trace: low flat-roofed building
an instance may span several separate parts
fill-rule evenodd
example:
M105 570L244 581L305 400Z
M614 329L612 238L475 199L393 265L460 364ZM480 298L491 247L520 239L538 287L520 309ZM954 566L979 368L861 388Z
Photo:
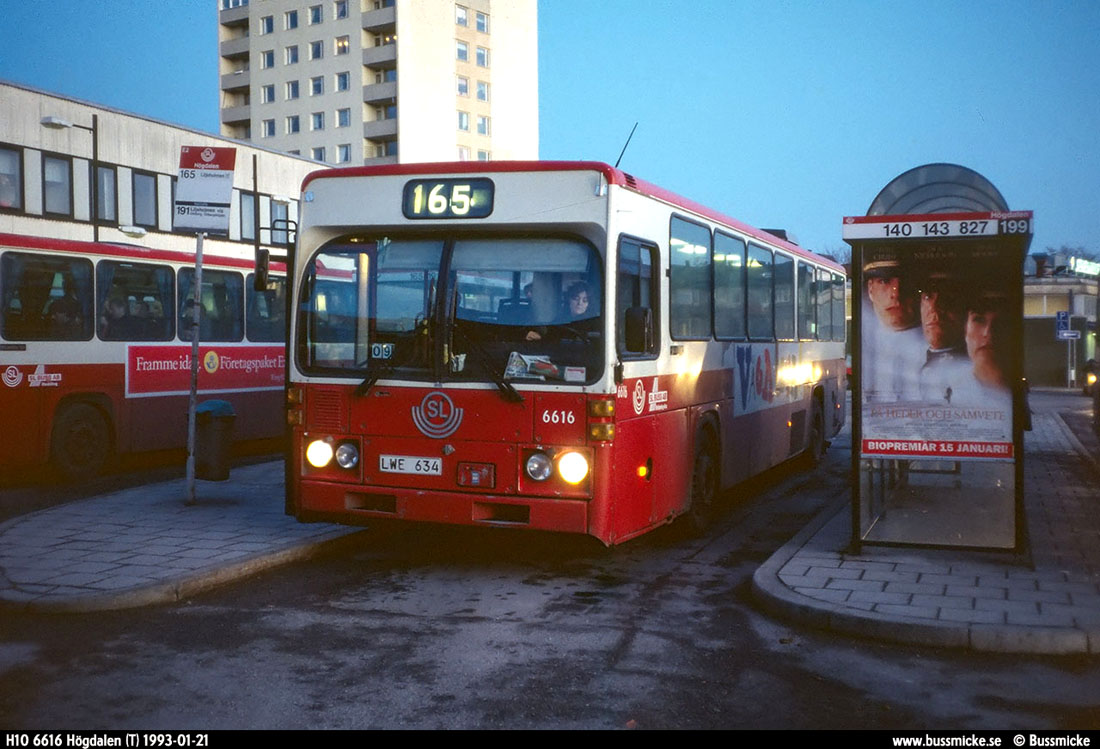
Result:
M309 172L326 167L315 161L174 124L5 81L0 81L0 232L73 240L123 242L169 250L194 251L195 232L176 230L173 225L173 199L181 146L233 147L237 150L229 236L209 238L207 252L250 258L257 247L269 248L278 256L292 240L301 182Z

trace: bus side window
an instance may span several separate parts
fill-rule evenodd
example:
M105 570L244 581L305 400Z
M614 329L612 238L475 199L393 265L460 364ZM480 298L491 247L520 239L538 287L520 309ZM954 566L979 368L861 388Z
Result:
M832 341L846 341L847 327L845 313L845 278L835 273L832 277L832 318L833 322Z
M285 278L268 276L264 289L257 291L254 287L254 280L251 274L246 287L247 313L246 318L246 332L248 340L258 342L281 342L285 340L286 331L285 312L285 293L286 283Z
M85 259L41 256L13 252L4 254L1 273L3 280L2 297L3 337L13 340L87 340L91 338L92 324L92 290L91 263Z
M829 273L822 269L817 269L816 296L818 332L817 340L833 340L833 329L834 322L831 317L832 307L832 287Z
M777 340L795 340L795 265L792 257L776 252L774 263L774 304L775 336Z
M712 337L712 303L713 299L711 235L708 227L673 217L670 224L669 253L670 257L669 312L671 337L675 339L706 339Z
M243 277L236 272L203 269L199 337L201 341L240 341L243 337ZM194 270L185 267L179 271L180 316L179 327L181 340L189 340L192 320L191 301L193 294Z
M140 340L157 341L170 340L173 336L173 323L170 311L174 308L174 274L169 266L103 260L97 264L96 274L99 293L98 306L100 311L99 337L104 340Z
M657 247L624 236L620 241L617 272L616 315L616 331L618 350L621 355L655 355L658 347L655 322L658 318L657 301L659 297L657 286L658 278L654 270L660 266ZM632 333L641 325L640 341L628 340L627 329L631 328ZM650 336L645 335L645 320L648 316ZM638 334L632 334L629 338L634 339Z
M805 341L817 339L819 334L815 296L815 268L803 261L798 261L796 275L797 283L796 295L797 301L797 330L798 338Z
M746 337L746 287L745 260L746 246L744 241L716 231L714 243L714 320L716 337L723 339L742 339Z
M751 244L748 251L747 276L747 317L749 338L757 340L770 340L774 339L773 293L773 257L771 251Z

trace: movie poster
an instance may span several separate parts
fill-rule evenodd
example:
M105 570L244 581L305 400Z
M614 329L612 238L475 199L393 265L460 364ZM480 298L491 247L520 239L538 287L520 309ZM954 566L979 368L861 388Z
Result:
M989 241L946 241L913 247L868 249L864 252L862 271L862 404L862 457L1009 461L1013 460L1012 383L1018 381L1018 310L1014 310L1010 290L1019 284L1020 267Z

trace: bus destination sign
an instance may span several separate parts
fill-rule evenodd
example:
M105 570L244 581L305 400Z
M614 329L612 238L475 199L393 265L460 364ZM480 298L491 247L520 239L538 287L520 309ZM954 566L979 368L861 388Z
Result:
M1032 211L1002 211L986 213L908 215L896 216L864 216L848 217L844 218L843 239L921 239L958 238L1030 234L1032 230Z
M405 184L403 194L403 213L407 219L453 219L484 218L492 214L494 198L494 183L488 178L452 179L422 179L409 181Z

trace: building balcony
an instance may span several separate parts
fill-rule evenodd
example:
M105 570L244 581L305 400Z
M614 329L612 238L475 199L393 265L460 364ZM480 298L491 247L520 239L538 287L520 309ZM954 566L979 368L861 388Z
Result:
M366 157L363 162L365 166L374 166L394 164L399 163L399 158L396 154L391 156L371 157Z
M364 137L373 139L386 140L397 136L397 118L391 119L369 121L364 123Z
M247 4L239 7L222 10L219 11L219 24L226 26L236 26L243 25L247 27L248 21L248 13L249 9Z
M223 107L220 114L222 123L227 124L247 123L250 119L250 105Z
M228 138L242 140L249 140L251 136L251 130L248 122L237 124L223 124L221 128L221 135Z
M383 83L370 84L363 87L363 101L368 103L381 102L385 102L390 103L396 98L397 88L396 82L385 82Z
M390 7L365 11L362 15L362 28L369 31L377 31L387 27L391 27L395 25L396 16L395 13L395 7Z
M219 46L220 56L226 58L247 57L249 50L249 37L244 36L242 37L222 40Z
M220 88L224 91L234 91L239 89L243 89L247 90L250 84L250 70L242 70L222 75L220 79Z
M396 63L397 49L396 44L387 44L387 45L365 48L363 51L363 66L370 66L385 68L394 66L385 63Z

